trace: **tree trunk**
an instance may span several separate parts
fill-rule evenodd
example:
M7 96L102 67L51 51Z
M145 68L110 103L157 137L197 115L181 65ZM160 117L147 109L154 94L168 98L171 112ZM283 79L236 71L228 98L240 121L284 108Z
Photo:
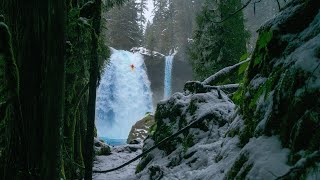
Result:
M10 130L14 138L15 142L11 142L9 149L16 149L9 152L8 158L14 166L8 169L9 175L8 179L59 179L61 168L61 140L64 99L64 76L65 69L64 56L65 50L64 46L65 42L65 0L50 0L42 1L32 0L28 1L20 0L11 0L5 2L6 6L6 11L5 15L8 17L9 25L13 31L13 47L20 74L20 93L22 117L22 122L12 121L11 123L16 130Z
M87 146L85 157L85 179L88 180L92 179L93 154L94 154L93 148L94 140L94 132L95 112L96 94L96 90L98 82L99 65L98 52L98 39L100 32L101 10L101 0L95 0L95 10L93 18L93 28L91 33L92 41L91 57L90 70L89 89L88 112L87 126L86 143L86 148Z

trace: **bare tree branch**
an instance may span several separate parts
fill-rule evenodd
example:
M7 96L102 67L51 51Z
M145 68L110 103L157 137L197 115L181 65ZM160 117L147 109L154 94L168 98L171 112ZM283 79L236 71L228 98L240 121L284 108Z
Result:
M216 21L213 23L222 23L229 19L241 11L249 5L252 0L248 0L246 4L244 5L239 9L232 13L228 16L220 21Z
M202 82L203 85L207 85L212 83L223 76L225 76L225 75L235 71L236 70L243 64L250 61L249 57L247 60L243 61L231 66L226 67L222 69Z

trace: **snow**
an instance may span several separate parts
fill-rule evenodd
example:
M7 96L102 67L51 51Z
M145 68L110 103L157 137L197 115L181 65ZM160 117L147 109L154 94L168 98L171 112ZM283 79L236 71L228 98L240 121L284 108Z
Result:
M266 77L258 76L259 77L255 77L250 83L251 87L255 90L259 88L259 86L265 83L267 79Z
M124 145L122 146L117 146L113 148L112 149L112 154L108 156L96 156L96 160L94 161L94 165L93 170L105 170L109 169L114 168L132 159L141 153L141 145ZM93 174L93 180L103 180L107 179L118 180L129 180L134 179L134 174L136 166L138 163L138 161L136 161L131 164L127 166L124 168L112 172L99 174L97 173ZM135 152L132 152L128 147L131 147L139 149Z
M306 180L319 180L320 178L320 163L317 163L316 167L314 169L310 170L306 177Z
M283 149L278 137L275 136L271 137L264 137L254 138L241 150L237 145L239 141L237 136L233 138L221 138L215 142L209 143L203 141L192 147L185 153L188 154L195 152L189 159L182 159L179 165L169 169L167 163L172 159L179 156L179 148L167 157L154 159L154 160L150 166L157 166L162 167L163 175L164 175L163 179L183 179L187 180L200 179L224 179L226 174L237 158L243 153L250 153L247 163L253 165L247 176L248 179L257 179L257 177L262 177L259 179L275 179L275 175L279 176L284 174L291 168L286 164L289 151L288 149ZM145 173L141 173L137 175L137 179L147 179L150 177ZM222 159L218 162L216 162L216 158L220 156ZM192 164L191 162L195 160Z
M141 55L152 56L156 56L165 57L165 55L155 51L152 51L146 48L142 47L134 47L129 51L136 53L140 53Z
M147 11L144 12L144 14L146 18L146 22L148 22L148 21L152 23L154 15L153 10L154 9L153 2L152 0L147 0ZM145 25L146 27L146 24Z
M241 132L244 126L244 122L241 116L242 115L237 114L235 118L233 119L234 118L230 118L231 123L230 124L228 130L228 132L233 131Z
M264 115L263 119L260 121L255 130L255 134L259 134L259 133L264 131L265 130L265 126L273 110L273 99L274 91L271 91L265 101L265 95L266 97L265 91L259 98L257 104L257 109L256 113L263 113Z
M162 179L182 179L186 180L203 179L225 179L227 174L236 160L240 158L243 154L247 154L248 159L239 172L245 171L245 166L252 165L252 169L248 173L248 179L256 179L256 177L263 177L260 179L275 179L275 175L277 176L285 174L290 168L287 164L289 150L282 147L278 136L267 137L263 136L256 138L251 138L250 142L242 148L238 147L239 139L237 135L233 137L228 137L227 134L230 130L240 129L244 126L242 118L235 109L235 106L222 91L221 100L216 90L207 93L189 94L176 93L169 100L160 102L167 107L165 108L170 108L179 104L180 109L185 113L188 124L202 118L207 118L211 115L214 115L206 121L209 131L203 131L197 128L191 128L188 133L193 135L195 144L186 151L182 145L178 144L173 152L167 155L160 149L150 152L152 159L144 170L136 175L136 179L146 180L151 178L149 168L160 167L158 173L163 175ZM191 100L197 108L193 116L186 110ZM154 141L149 138L145 142L146 150L153 145ZM171 123L167 118L161 120L165 123ZM173 133L180 129L177 127L172 127ZM170 126L178 126L177 123ZM224 122L221 124L216 122Z
M277 136L268 137L264 136L261 136L257 138L251 138L249 143L241 150L241 153L246 152L250 154L248 162L254 164L247 176L248 179L257 179L258 176L261 179L273 179L279 177L287 172L291 168L285 163L287 163L290 150L282 147L280 140Z

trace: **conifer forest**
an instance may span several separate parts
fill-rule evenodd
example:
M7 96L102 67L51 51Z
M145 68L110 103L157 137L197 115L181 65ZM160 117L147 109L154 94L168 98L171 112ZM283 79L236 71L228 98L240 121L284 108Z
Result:
M320 0L0 0L0 180L72 180L76 179L93 180L320 180Z

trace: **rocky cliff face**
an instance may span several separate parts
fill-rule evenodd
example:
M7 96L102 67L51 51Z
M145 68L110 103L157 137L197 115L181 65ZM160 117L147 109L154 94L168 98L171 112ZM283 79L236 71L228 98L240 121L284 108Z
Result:
M153 126L155 122L154 120L154 116L150 114L148 114L148 115L134 124L131 129L129 135L127 139L127 143L130 144L137 143L141 142L147 137L151 127Z
M142 54L144 55L145 63L147 68L147 72L149 79L151 83L151 87L153 94L153 101L154 107L155 107L157 103L163 99L164 91L164 83L165 61L165 56L161 55L152 56L147 54ZM183 61L175 57L173 62L172 77L172 92L182 92L183 90L184 83L189 80L192 80L193 76L192 72L192 68L191 66L187 61Z
M243 85L233 98L237 105L223 92L219 93L215 90L198 93L187 92L174 94L171 98L158 104L155 118L157 126L155 132L144 141L144 151L165 138L181 130L187 125L193 122L199 122L173 140L161 146L144 157L137 166L137 178L142 179L320 179L320 173L320 70L320 0L292 0L276 17L265 24L259 31L259 37L244 80Z

